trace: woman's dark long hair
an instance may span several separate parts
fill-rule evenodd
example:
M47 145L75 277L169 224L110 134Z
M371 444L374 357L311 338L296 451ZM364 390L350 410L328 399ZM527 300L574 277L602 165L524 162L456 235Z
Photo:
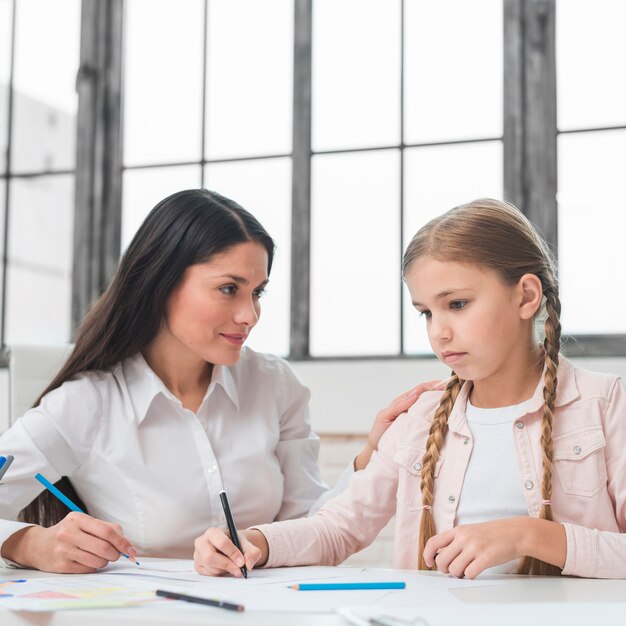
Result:
M115 364L140 352L152 341L159 331L170 294L180 281L187 267L203 262L237 244L249 241L259 242L268 253L268 275L273 262L274 242L259 222L248 212L236 203L214 192L193 188L173 194L158 203L143 222L123 256L110 285L84 318L76 333L74 350L59 372L33 405L37 407L44 396L81 372L93 370L110 370ZM20 517L23 521L48 526L58 523L67 513L66 508L45 490L23 510ZM63 477L56 485L70 498L83 504L67 477Z

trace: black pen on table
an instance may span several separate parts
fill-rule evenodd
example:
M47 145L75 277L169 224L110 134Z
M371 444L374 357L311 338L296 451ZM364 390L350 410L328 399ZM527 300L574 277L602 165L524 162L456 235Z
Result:
M243 550L240 543L235 523L232 515L226 493L223 489L219 494L232 542L240 551L243 556ZM240 568L243 575L243 577L247 579L247 569L245 564Z
M220 600L200 597L158 589L156 592L156 596L193 603L201 604L234 611L244 611L244 606L242 605Z

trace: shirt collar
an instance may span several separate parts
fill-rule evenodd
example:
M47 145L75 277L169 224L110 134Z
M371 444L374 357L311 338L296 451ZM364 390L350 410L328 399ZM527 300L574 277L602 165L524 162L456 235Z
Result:
M557 373L557 392L554 406L563 406L570 403L580 395L576 382L574 369L571 363L560 355ZM449 417L448 422L449 429L454 432L464 432L463 426L466 422L465 411L467 402L471 388L471 384L465 383L462 387ZM545 366L542 376L527 406L526 413L533 413L538 411L542 408L544 400L543 395L543 390L545 374Z
M235 406L239 411L239 395L237 386L231 368L237 367L235 366L214 365L213 370L211 384L207 393L208 394L213 385L220 385L224 390Z
M149 366L140 352L138 354L124 361L122 365L126 382L138 424L142 423L145 418L152 403L157 395L161 394L175 402L180 403L180 399L176 398ZM237 409L239 409L239 396L236 383L230 367L216 364L213 369L212 379L204 398L202 404L217 385L222 387Z

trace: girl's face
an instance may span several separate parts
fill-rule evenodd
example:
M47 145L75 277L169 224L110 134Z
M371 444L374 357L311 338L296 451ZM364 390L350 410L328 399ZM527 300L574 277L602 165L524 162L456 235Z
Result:
M532 275L524 275L518 284L512 286L505 284L495 271L476 265L436 260L426 256L418 259L411 265L406 276L406 282L415 308L424 317L431 346L437 357L462 379L476 381L487 379L495 374L504 372L524 355L534 343L532 320L541 300L540 280ZM539 293L534 292L538 285Z
M243 344L260 317L260 298L268 281L268 257L266 249L257 242L244 242L212 257L209 261L189 266L168 300L165 319L161 332L169 334L168 345L192 358L196 358L214 364L231 365L238 361Z

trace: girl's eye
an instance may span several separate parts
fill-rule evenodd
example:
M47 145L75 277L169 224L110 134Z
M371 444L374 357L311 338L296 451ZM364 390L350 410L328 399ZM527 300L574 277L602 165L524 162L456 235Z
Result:
M455 310L460 310L464 309L468 302L469 301L463 300L457 300L459 301L454 301L450 302L449 307L450 309Z
M266 288L264 287L262 287L255 290L254 289L253 295L257 298L261 298L266 292Z
M235 285L226 285L219 288L219 289L223 294L228 295L233 295L236 293L236 289L237 289Z
M427 320L431 318L432 314L430 311L426 310L424 311L420 311L419 313L420 317L423 317L427 319Z

